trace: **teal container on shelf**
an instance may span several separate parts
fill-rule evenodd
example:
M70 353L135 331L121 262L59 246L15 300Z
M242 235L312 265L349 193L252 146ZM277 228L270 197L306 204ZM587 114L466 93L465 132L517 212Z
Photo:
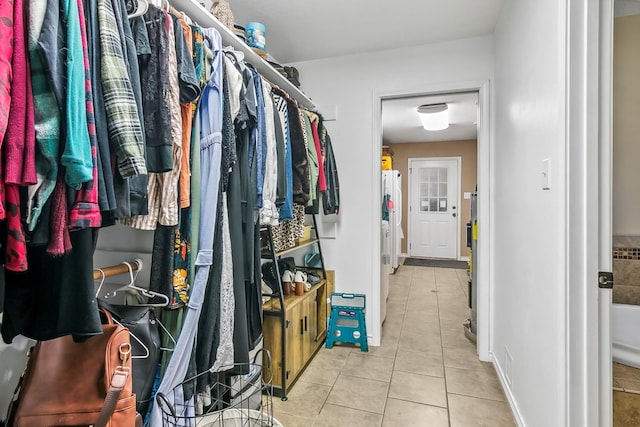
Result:
M261 23L257 22L249 22L245 27L245 33L246 41L249 46L264 50L266 49L266 30L265 26Z

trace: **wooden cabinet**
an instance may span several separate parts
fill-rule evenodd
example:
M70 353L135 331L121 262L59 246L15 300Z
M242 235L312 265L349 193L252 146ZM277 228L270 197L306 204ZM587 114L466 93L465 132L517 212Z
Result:
M313 250L320 255L319 268L312 268L296 265L296 269L303 269L320 277L320 282L313 285L309 291L300 296L293 295L283 296L281 277L277 277L279 292L263 305L263 326L264 348L268 350L272 358L270 379L268 370L264 370L265 380L271 382L274 388L274 393L285 399L288 392L323 343L326 336L329 298L332 291L334 274L324 269L324 263L316 226L315 216L311 216L313 220L312 233L294 247L278 252L274 250L272 231L269 225L262 230L262 258L268 262L273 262L274 266L283 255L295 256Z
M318 313L317 312L317 301L316 301L318 290L314 290L310 291L308 297L304 303L300 315L300 320L302 329L301 334L303 360L309 360L313 355L317 347L317 338L316 334Z
M326 335L326 315L327 311L326 298L327 281L323 280L318 284L314 285L310 291L301 296L292 295L284 297L284 323L278 315L280 311L280 301L274 298L264 305L264 322L263 327L264 347L270 351L272 362L272 374L270 379L276 392L284 397L290 388L323 343ZM285 339L282 341L283 331L283 325Z

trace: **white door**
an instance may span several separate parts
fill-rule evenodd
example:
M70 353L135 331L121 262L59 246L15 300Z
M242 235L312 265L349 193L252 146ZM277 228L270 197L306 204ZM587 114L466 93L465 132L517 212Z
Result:
M459 158L409 159L410 178L409 211L409 255L413 257L442 258L457 259L458 251L458 228L459 168Z

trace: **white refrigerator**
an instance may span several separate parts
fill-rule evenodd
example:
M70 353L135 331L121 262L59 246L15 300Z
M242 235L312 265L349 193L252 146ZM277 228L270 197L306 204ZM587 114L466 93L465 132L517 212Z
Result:
M386 205L386 210L383 206L383 220L388 218L390 233L390 273L395 272L399 265L399 260L401 252L401 242L404 237L402 229L402 177L399 171L395 170L389 171L382 171L382 177L383 201ZM389 216L385 219L385 212Z
M381 259L380 282L381 286L380 299L381 306L380 307L380 319L382 324L386 317L386 310L389 291L389 275L391 274L390 255L390 231L388 221L382 219L381 226Z

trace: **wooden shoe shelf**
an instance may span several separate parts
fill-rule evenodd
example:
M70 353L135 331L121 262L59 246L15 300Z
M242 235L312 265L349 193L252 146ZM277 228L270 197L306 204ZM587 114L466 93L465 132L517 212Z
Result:
M312 286L310 290L299 296L293 294L285 296L282 287L282 272L277 267L279 292L263 305L263 326L264 348L268 349L271 355L272 363L271 369L272 375L271 382L274 388L274 394L285 400L290 389L326 339L329 299L334 289L334 272L325 270L323 257L317 232L315 215L311 215L313 224L311 228L312 238L300 242L294 247L281 251L274 251L272 230L270 226L263 227L261 235L263 249L262 254L263 259L273 261L277 266L277 260L284 255L294 256L296 252L305 253L315 247L320 255L320 268L295 267L320 276L320 282Z

